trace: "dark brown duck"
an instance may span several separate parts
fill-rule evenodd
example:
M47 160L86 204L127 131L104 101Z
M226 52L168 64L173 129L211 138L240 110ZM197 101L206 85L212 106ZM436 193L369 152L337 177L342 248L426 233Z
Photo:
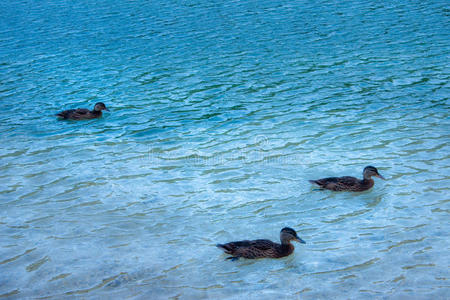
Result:
M225 251L225 253L232 255L226 259L236 260L241 257L249 259L264 258L279 258L287 256L293 253L294 247L291 243L292 240L302 243L306 243L302 239L298 237L296 231L291 228L286 227L281 230L280 235L281 244L276 243L266 239L250 240L237 241L224 244L217 244L217 246Z
M102 110L106 110L109 111L103 102L100 102L96 103L93 110L91 112L89 109L83 108L66 110L59 113L56 116L63 119L78 120L84 120L98 118L102 116Z
M309 180L312 184L316 184L321 188L330 190L335 191L352 191L356 192L363 191L367 190L373 187L374 181L371 177L373 176L378 178L385 179L382 175L380 175L375 167L371 166L366 166L363 171L363 179L361 180L354 177L349 176L337 177L331 177L315 180Z

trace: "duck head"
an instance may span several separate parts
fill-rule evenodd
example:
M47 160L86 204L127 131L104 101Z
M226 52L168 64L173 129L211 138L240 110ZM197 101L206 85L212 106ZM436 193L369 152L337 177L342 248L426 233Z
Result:
M371 166L368 166L364 168L363 173L363 177L366 179L370 179L372 176L380 178L384 180L386 179L381 175L380 175L378 171L375 167Z
M304 242L297 234L296 231L291 228L287 227L286 227L282 229L280 233L280 239L283 245L284 244L289 243L291 240L296 241L305 244L305 240Z
M103 102L100 102L96 103L94 107L94 111L100 111L104 110L109 111L109 110L105 105Z

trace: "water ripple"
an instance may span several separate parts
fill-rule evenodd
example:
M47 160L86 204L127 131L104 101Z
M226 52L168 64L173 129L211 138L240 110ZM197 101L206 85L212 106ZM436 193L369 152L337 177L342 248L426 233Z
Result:
M449 162L448 39L445 35L449 12L444 1L414 3L405 1L375 4L352 1L346 3L250 1L175 3L128 2L120 3L35 3L31 11L26 3L2 3L3 16L0 29L0 133L3 146L0 150L0 254L0 298L25 298L106 297L155 299L180 298L340 298L407 297L444 298L448 295L448 260ZM279 229L285 226L296 228L307 245L297 245L293 256L278 260L239 261L231 264L213 245L234 239L267 238L277 241ZM388 180L376 180L373 190L356 194L316 191L306 179L343 175L361 176L364 165L375 165ZM56 121L54 114L63 109L92 106L101 100L111 109L101 119L82 122Z

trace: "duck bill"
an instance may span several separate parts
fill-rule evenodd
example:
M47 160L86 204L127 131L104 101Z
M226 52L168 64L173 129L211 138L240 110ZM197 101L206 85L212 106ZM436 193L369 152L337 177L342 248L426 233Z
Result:
M105 107L106 112L107 111L111 111L109 109Z
M386 180L382 175L378 174L376 175L375 176L381 179Z
M303 244L306 244L306 242L300 238L298 237L297 236L296 241Z

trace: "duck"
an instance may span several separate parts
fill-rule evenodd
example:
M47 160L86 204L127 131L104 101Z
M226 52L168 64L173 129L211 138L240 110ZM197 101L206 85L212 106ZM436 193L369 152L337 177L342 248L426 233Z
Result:
M281 244L273 242L267 239L247 240L230 242L225 244L217 244L216 247L223 249L225 253L232 255L233 256L226 258L232 260L237 260L241 257L248 259L267 258L279 258L287 256L293 253L294 247L291 243L292 240L305 244L305 242L299 237L294 229L287 227L280 230L280 236Z
M370 166L366 166L363 171L363 179L361 180L357 178L349 176L337 177L331 177L314 180L309 180L310 183L318 185L320 188L335 191L348 191L359 192L368 190L374 186L374 180L370 177L374 176L385 180L385 179L378 171L376 167Z
M102 116L102 110L104 110L109 111L109 110L105 105L103 102L100 102L96 103L93 110L91 112L89 109L83 108L73 109L67 110L60 112L55 115L62 119L77 120L84 120L98 118Z

